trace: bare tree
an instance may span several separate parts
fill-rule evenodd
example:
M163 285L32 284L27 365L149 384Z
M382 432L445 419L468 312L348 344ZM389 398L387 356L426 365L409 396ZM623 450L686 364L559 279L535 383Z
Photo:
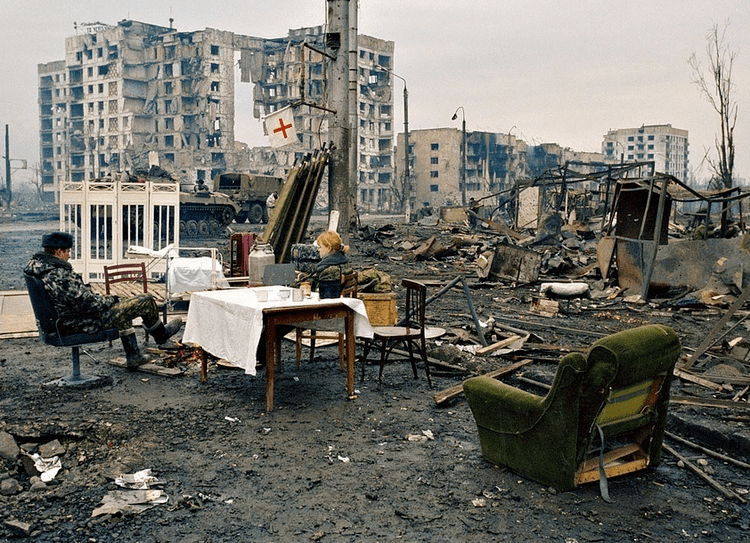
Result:
M722 188L731 188L733 184L733 172L735 153L733 134L736 122L738 108L733 96L734 85L732 78L732 69L737 53L731 50L726 40L726 32L729 25L728 19L721 29L715 24L706 36L706 54L708 62L708 70L703 69L696 53L692 54L688 61L692 71L692 81L720 117L720 132L715 138L715 147L718 155L717 159L713 159L707 152L705 157L716 179Z

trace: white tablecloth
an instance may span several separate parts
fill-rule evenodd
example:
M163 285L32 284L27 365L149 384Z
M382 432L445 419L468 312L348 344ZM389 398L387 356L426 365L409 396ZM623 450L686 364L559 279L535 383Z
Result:
M197 344L213 355L224 359L244 369L247 374L256 375L256 353L262 330L263 320L262 309L274 307L329 305L343 302L354 311L355 336L373 338L373 330L368 319L364 302L356 298L319 299L316 293L300 302L288 301L281 301L278 294L286 287L270 286L263 287L196 292L191 296L186 325L182 341L186 344ZM255 293L260 290L268 291L268 302L259 302ZM321 321L321 328L328 329L331 321Z
M171 259L169 263L167 284L171 295L179 295L184 293L219 288L227 288L229 285L223 273L221 262L210 257L177 257Z

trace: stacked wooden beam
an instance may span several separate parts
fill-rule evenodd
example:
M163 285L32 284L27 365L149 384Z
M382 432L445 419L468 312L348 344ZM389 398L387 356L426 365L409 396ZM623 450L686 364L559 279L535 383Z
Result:
M257 243L264 243L269 244L273 247L275 258L277 264L290 262L292 245L303 241L313 210L316 197L330 157L330 150L324 147L310 154L300 163L293 166L288 175L281 189L276 205L265 229Z

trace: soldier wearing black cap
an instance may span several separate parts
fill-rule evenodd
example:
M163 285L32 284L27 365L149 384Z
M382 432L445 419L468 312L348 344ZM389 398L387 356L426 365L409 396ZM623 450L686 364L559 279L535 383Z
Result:
M141 353L138 346L132 322L136 317L141 317L145 328L154 338L158 344L162 344L179 331L182 324L181 319L174 319L165 325L160 318L156 303L152 295L145 294L122 300L115 296L101 295L94 293L90 286L84 283L80 275L74 272L72 265L68 262L74 241L72 235L65 232L53 232L44 235L42 239L43 252L35 253L27 264L23 272L40 279L51 299L60 319L58 325L62 333L68 334L77 332L92 333L108 328L118 327L125 352L128 367L133 369L151 360L149 356Z

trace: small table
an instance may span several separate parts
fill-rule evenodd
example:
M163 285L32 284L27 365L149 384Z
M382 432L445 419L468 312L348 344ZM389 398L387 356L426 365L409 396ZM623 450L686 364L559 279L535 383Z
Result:
M327 328L319 323L336 319L343 319L345 324L347 368L347 394L352 395L354 386L355 336L372 338L372 331L363 301L355 298L319 299L316 292L312 297L298 302L281 299L279 295L285 287L258 287L192 293L183 340L185 344L193 343L210 353L243 368L249 374L256 375L256 354L262 330L266 329L267 345L266 384L266 402L268 411L272 410L275 366L280 361L282 336L276 332L279 325L303 325L309 328ZM259 302L256 292L267 291L268 301Z

